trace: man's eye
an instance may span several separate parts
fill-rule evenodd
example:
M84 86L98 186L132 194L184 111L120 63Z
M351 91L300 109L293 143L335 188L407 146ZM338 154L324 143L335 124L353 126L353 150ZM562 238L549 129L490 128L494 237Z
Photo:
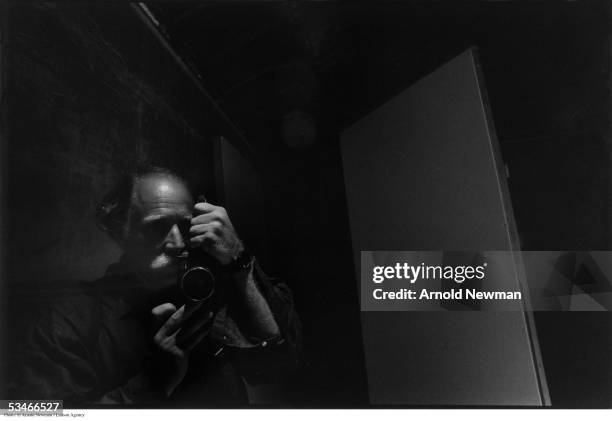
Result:
M163 240L167 235L171 228L171 225L165 222L161 221L157 221L155 222L149 223L143 226L142 233L144 237L148 240L158 242Z
M179 230L184 238L186 238L189 236L189 232L191 225L191 220L182 220L178 222L177 221L177 225Z

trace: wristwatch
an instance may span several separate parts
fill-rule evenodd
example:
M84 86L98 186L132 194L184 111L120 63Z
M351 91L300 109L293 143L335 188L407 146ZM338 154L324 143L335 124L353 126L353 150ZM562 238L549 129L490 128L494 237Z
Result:
M254 258L246 248L242 248L244 249L228 264L224 266L224 269L232 273L236 272L240 272L249 271L250 267L253 262Z

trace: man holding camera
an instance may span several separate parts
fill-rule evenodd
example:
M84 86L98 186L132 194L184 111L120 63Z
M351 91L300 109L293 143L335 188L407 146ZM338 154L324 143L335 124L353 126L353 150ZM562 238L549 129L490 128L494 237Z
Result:
M300 323L294 310L291 294L286 285L266 276L239 238L225 209L203 201L196 202L184 181L164 168L145 167L125 176L105 197L98 209L98 222L125 251L120 261L110 267L103 278L87 286L84 291L57 304L38 321L27 334L22 373L17 381L23 386L19 397L31 399L62 399L69 404L138 404L188 407L233 406L247 403L243 377L249 384L273 380L295 365L301 338ZM211 299L197 300L180 293L177 283L185 269L187 256L206 255L215 276L215 291Z

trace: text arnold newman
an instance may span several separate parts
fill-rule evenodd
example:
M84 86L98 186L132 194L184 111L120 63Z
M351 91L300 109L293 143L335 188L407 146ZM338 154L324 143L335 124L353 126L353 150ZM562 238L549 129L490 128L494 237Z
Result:
M522 295L520 291L478 291L475 289L452 289L449 291L430 291L426 289L421 290L418 294L414 290L403 288L396 291L384 291L380 288L373 290L373 298L377 300L413 300L417 299L422 300L461 300L465 299L482 300L522 300Z

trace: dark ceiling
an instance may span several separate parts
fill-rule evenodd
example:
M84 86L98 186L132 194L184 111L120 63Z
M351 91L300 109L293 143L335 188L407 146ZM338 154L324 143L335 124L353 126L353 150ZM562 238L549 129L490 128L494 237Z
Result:
M297 112L312 118L310 122L317 127L320 141L324 130L339 131L419 78L470 46L476 46L479 50L499 136L502 140L543 136L565 132L578 132L607 124L601 105L607 100L608 56L605 50L608 30L608 6L606 2L508 2L504 1L438 2L411 1L393 2L273 1L186 2L147 3L173 46L201 77L204 85L250 141L261 147L280 146L283 119Z

